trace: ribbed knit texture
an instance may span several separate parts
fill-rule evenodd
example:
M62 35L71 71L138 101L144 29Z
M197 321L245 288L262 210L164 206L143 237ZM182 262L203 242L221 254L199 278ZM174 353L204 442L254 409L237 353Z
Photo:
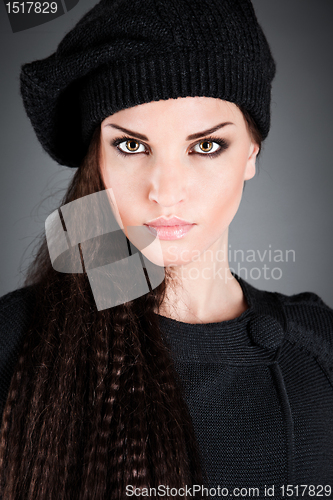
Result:
M24 65L21 74L21 92L26 110L42 146L57 162L70 166L79 166L86 152L93 130L107 117L122 109L148 102L188 96L203 96L223 99L243 106L254 118L264 138L268 135L270 123L270 103L271 83L275 73L275 64L265 37L258 23L250 0L102 0L68 33L59 45L56 53L45 59Z
M185 395L192 417L210 487L225 486L231 492L234 487L259 487L260 498L264 498L264 485L275 485L275 498L282 498L280 486L290 484L333 484L333 313L316 294L304 293L289 297L282 294L260 291L238 278L250 307L238 318L225 322L205 324L189 324L160 316L160 324L169 345L184 387ZM312 498L307 492L303 498Z
M237 318L223 322L203 324L190 324L159 316L159 320L166 342L169 346L184 388L184 393L193 421L203 462L208 478L207 486L228 488L231 494L233 488L259 488L260 495L255 498L265 499L264 487L275 485L275 499L282 499L280 486L290 484L297 485L333 485L333 311L314 293L305 293L289 296L259 290L237 277L250 307ZM9 384L15 358L33 309L33 288L17 290L0 299L1 337L0 366L0 394L3 399ZM307 493L301 498L315 498Z

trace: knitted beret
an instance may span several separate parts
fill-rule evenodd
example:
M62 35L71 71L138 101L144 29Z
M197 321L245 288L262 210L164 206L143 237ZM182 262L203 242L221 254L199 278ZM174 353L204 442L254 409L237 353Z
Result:
M188 96L203 96L223 99L244 107L254 119L264 138L268 135L270 123L270 105L271 83L275 73L275 65L268 43L258 22L250 0L102 0L91 9L61 41L55 53L44 59L23 65L21 73L21 92L27 114L44 149L60 164L75 167L80 165L87 151L94 129L107 117L122 109L148 102Z

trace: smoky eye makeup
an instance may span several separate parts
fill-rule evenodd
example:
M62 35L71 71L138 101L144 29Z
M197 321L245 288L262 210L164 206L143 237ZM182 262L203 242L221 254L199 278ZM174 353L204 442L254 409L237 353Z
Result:
M111 145L115 148L117 153L123 156L128 156L133 155L139 153L143 153L148 154L149 152L149 147L145 144L138 140L132 137L128 136L122 136L117 138L115 138L112 142L111 140ZM118 146L123 143L127 143L125 147L129 148L127 153ZM142 145L145 149L146 150L142 151L139 150Z
M227 140L223 138L213 137L209 136L198 141L189 148L189 154L193 155L194 154L204 157L215 158L228 148L230 144ZM140 153L149 154L150 150L149 146L142 142L130 136L120 136L111 141L111 146L115 148L117 153L122 156L131 156ZM128 152L119 147L122 143L126 143L125 147L127 148ZM145 150L139 150L142 146Z
M202 139L194 144L190 149L189 154L197 154L201 156L207 156L210 158L215 158L218 156L229 147L229 143L226 139L209 136ZM214 147L218 144L218 148Z

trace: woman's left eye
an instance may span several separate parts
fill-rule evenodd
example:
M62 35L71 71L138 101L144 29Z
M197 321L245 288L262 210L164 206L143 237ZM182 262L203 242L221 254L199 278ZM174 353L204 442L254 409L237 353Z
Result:
M146 152L145 146L136 140L132 139L128 139L118 143L117 146L123 153L127 153L129 154Z
M216 142L208 140L204 140L202 141L201 141L193 147L193 151L200 154L205 154L209 153L210 154L214 153L220 149L220 145Z

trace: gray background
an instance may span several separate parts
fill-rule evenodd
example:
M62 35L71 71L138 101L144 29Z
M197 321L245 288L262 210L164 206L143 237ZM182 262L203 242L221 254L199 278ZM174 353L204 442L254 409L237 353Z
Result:
M327 304L333 307L332 279L333 267L331 262L332 246L333 206L331 187L333 178L332 93L333 0L253 0L257 15L270 43L277 65L277 74L273 86L272 113L272 129L263 149L259 163L259 174L247 183L240 209L230 229L230 250L252 251L256 252L256 262L243 262L238 252L238 261L243 269L240 275L259 288L290 294L306 291L313 291L320 295ZM21 64L49 56L63 36L95 2L91 0L80 0L79 4L67 14L46 24L18 33L12 34L3 2L0 6L1 77L0 81L1 125L1 197L0 296L22 285L25 271L31 259L37 236L43 232L45 219L58 205L73 174L73 170L58 165L45 154L36 138L24 111L19 94L19 72ZM268 250L295 251L295 262L275 262L268 258ZM272 279L271 270L277 267L281 269L282 279ZM233 258L229 265L238 270ZM258 250L263 258L265 250L266 258L261 263ZM264 277L263 265L268 269Z

